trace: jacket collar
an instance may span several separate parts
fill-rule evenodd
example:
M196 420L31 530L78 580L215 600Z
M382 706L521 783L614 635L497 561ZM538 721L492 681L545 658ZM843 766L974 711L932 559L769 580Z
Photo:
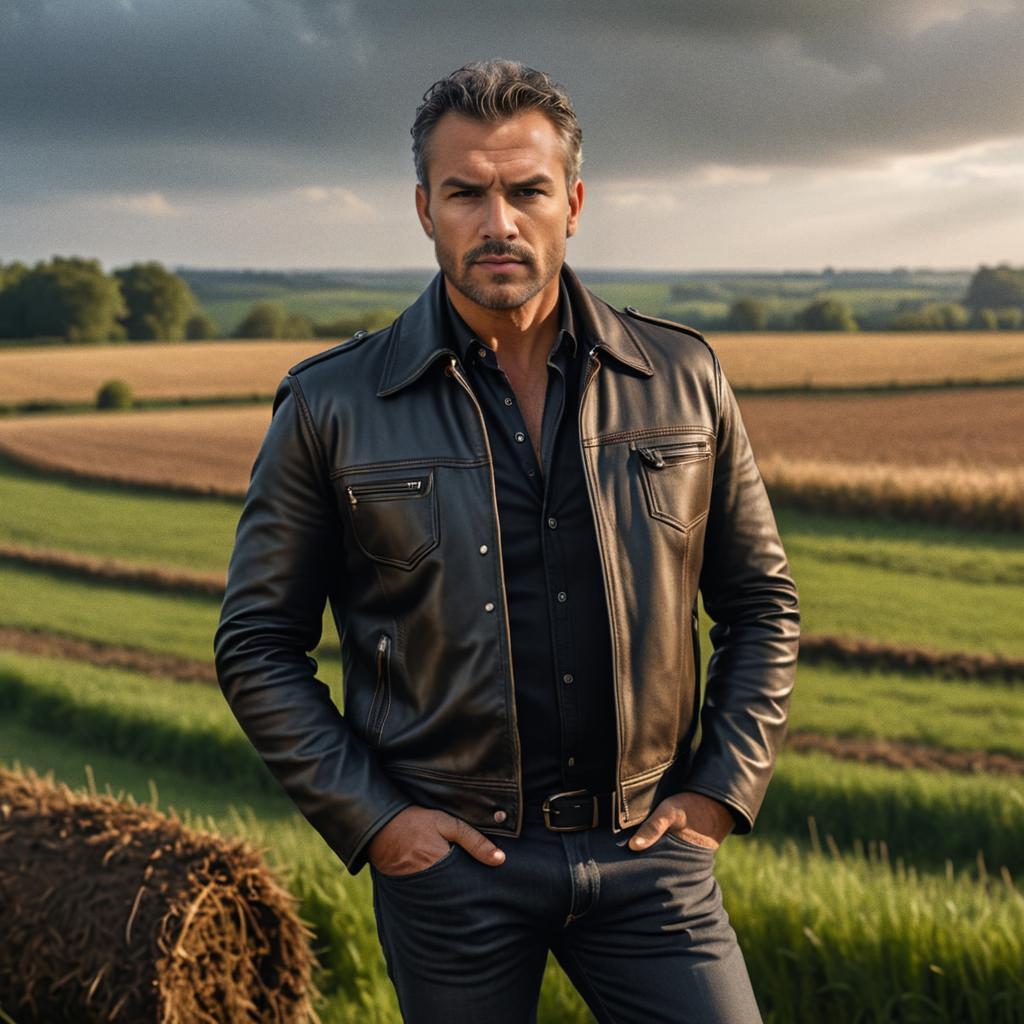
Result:
M391 395L417 380L437 358L443 355L458 356L448 323L443 273L439 271L425 290L396 320L391 329L383 371L377 391L379 398ZM605 351L621 364L650 377L654 371L640 342L614 309L587 289L567 264L562 264L561 275L571 300L580 341L591 350L597 349Z

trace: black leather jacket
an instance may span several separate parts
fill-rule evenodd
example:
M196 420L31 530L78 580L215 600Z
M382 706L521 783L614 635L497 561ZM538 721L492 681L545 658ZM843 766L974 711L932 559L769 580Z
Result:
M495 492L484 420L443 327L443 279L441 274L391 326L316 354L293 366L276 391L273 415L255 463L238 527L214 647L220 687L250 741L299 808L354 875L366 863L365 845L389 819L410 803L443 809L494 836L518 836L523 818L520 753ZM696 331L607 306L562 267L590 360L579 412L581 451L600 550L611 630L618 733L615 830L640 823L660 799L684 788L707 794L731 807L740 833L752 829L784 735L800 637L797 593L732 390L712 349ZM339 712L308 653L318 644L328 597L341 644L345 707ZM714 624L704 706L700 713L697 589Z

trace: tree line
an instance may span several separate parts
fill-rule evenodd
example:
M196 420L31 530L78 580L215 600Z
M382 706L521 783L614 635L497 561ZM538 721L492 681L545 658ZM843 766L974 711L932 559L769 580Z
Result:
M84 343L115 341L194 340L224 337L221 327L203 309L186 281L156 261L141 262L106 273L97 259L55 256L31 267L19 261L0 265L0 339L29 339ZM232 333L235 338L276 338L349 337L361 328L372 329L391 323L399 311L381 308L326 323L316 323L301 314L288 312L281 303L262 301L254 303Z
M1024 328L1024 268L1016 269L1006 263L993 267L983 265L975 272L961 302L936 301L916 302L905 300L899 303L884 326L891 330L956 330L960 329L1013 330ZM818 331L856 331L861 327L849 303L838 297L818 297L789 317L773 313L771 301L748 295L733 300L724 323L713 326L734 330L763 331L773 329L792 329ZM683 293L678 291L673 297L682 299Z
M219 327L202 309L187 284L157 261L141 262L106 273L97 259L55 256L30 267L19 261L0 266L0 338L50 338L75 343L114 341L179 340L215 337Z
M48 339L76 343L114 341L195 340L225 336L212 318L203 310L186 281L156 261L138 262L106 274L97 259L55 256L30 267L22 262L0 263L0 339ZM977 268L961 301L899 302L886 322L869 324L895 330L1024 329L1024 269L1002 264ZM821 295L794 313L781 314L772 299L745 295L733 300L724 319L693 321L703 329L853 331L862 327L849 303L840 297ZM231 334L240 338L283 338L348 337L360 328L373 330L392 321L399 310L374 309L327 323L318 323L275 302L255 302ZM692 283L673 287L672 300L677 303L699 298Z

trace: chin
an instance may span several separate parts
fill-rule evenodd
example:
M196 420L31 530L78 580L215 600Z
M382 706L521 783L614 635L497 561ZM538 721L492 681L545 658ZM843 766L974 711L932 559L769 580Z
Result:
M457 289L464 295L482 307L495 310L513 309L523 305L543 288L543 282L532 280L528 282L513 282L510 275L501 275L505 280L498 278L485 285L464 278L453 281Z

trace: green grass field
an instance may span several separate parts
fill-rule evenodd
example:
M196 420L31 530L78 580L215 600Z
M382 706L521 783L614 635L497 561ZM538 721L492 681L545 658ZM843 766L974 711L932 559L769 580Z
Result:
M202 497L170 496L150 491L81 480L59 479L0 462L0 541L41 548L51 547L94 556L127 560L142 566L212 571L225 571L241 506L239 502Z
M823 666L800 666L791 702L790 727L795 730L807 730L839 735L905 740L952 749L981 750L1024 757L1024 688L1019 686L945 680L886 672L853 671Z
M824 516L779 508L779 527L800 593L803 631L865 637L945 650L1024 656L1024 588L1024 546L1014 534L962 534L952 529ZM96 556L125 559L145 565L225 572L241 504L205 498L172 497L100 484L59 481L6 467L0 469L0 541L63 548ZM176 611L179 598L131 591L130 602L138 604L127 620L114 609L124 607L115 588L68 580L67 594L54 598L51 576L7 567L11 596L0 596L0 618L40 628L59 620L66 631L107 640L119 635L139 637L158 629L158 648L201 658L209 655L202 635L216 627L208 612L214 603L184 598ZM62 615L49 605L57 599ZM168 617L154 609L168 606Z
M250 792L261 799L278 794L278 785L249 744L216 685L158 680L132 672L39 656L0 652L0 711L5 722L60 737L97 754L130 759L143 774L167 767L195 780L219 779L233 791ZM980 849L991 865L1008 864L1016 874L1024 869L1024 780L1002 777L976 777L835 761L822 755L784 753L757 826L758 837L809 840L808 816L814 816L821 839L832 834L847 848L857 841L886 840L893 855L941 868L946 858L970 865ZM1008 719L1019 718L1024 707L1024 695L1017 694L1015 702L1002 693L1005 707L997 707ZM793 719L798 722L808 688L801 679ZM944 691L938 690L929 706L947 707ZM899 682L905 690L949 685ZM341 686L327 685L332 699L341 707ZM930 715L917 706L918 724L928 728ZM959 829L969 815L972 829Z

